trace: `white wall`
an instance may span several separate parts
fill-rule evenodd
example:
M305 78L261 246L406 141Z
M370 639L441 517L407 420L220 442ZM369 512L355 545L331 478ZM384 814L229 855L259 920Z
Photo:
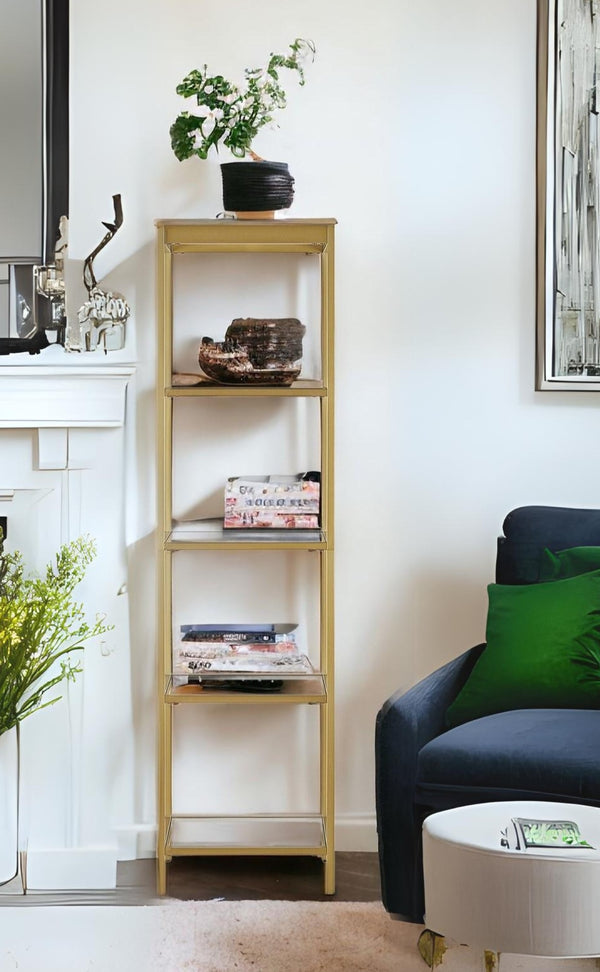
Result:
M335 216L339 220L337 255L337 801L340 847L374 847L373 737L376 711L387 696L484 638L486 586L493 576L496 537L506 512L527 503L598 506L597 399L594 394L534 393L535 59L535 1L527 0L434 2L323 0L200 3L195 0L79 0L71 5L71 259L82 261L99 240L99 220L111 218L111 194L122 192L125 226L97 262L97 275L124 292L135 310L127 354L138 360L136 414L129 430L132 489L126 500L132 616L132 668L138 692L131 710L136 732L131 806L123 799L121 823L153 824L154 805L152 658L153 649L153 403L155 341L153 242L155 217L213 217L222 207L217 162L176 162L167 131L181 104L173 88L188 70L204 63L227 74L261 62L266 52L282 49L297 35L314 38L318 53L304 89L292 88L279 130L256 142L261 155L288 161L297 185L292 216Z

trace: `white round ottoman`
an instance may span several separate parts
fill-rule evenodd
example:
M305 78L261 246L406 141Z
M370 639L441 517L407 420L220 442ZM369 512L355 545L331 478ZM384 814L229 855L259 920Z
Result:
M564 803L523 801L479 804L431 814L423 824L423 853L425 892L425 921L428 929L462 944L479 946L490 951L554 957L600 956L600 809ZM519 827L511 823L512 818L547 821L571 821L576 823L582 836L593 848L562 846L515 848ZM501 840L508 838L509 847L502 846Z

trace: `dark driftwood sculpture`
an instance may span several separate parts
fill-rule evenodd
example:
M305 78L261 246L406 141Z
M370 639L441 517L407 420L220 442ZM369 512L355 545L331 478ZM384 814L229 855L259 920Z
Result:
M108 231L98 245L87 258L84 264L83 277L85 286L89 294L97 285L97 281L93 269L93 260L116 234L123 222L123 213L120 193L113 196L114 216L114 223L109 223L102 221L102 224Z

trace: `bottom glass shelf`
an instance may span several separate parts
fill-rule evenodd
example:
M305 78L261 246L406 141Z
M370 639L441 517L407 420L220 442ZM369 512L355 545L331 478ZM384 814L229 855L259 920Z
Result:
M292 675L286 674L282 679L277 671L266 674L258 673L209 673L203 676L203 683L177 684L186 681L186 676L167 676L166 682L165 701L170 704L222 703L246 705L250 704L273 705L282 704L325 703L327 699L325 676L321 673ZM263 685L265 690L261 691Z
M167 832L165 848L167 855L241 854L264 855L275 854L324 856L326 851L324 821L320 814L287 815L283 814L262 814L235 816L186 815L172 815Z

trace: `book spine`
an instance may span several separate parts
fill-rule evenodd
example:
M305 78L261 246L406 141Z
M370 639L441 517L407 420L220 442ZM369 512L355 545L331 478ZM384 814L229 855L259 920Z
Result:
M226 511L224 522L224 528L264 528L293 529L318 529L319 519L316 514L286 514L268 511L260 512L253 510L246 511Z
M174 658L174 675L191 674L199 674L205 671L269 672L286 671L292 673L310 673L313 669L308 658L296 652L292 654L249 653L244 655L217 655L213 657L188 657Z
M198 658L203 657L218 657L254 654L269 655L298 654L298 647L294 641L287 640L276 644L264 644L244 643L240 644L224 643L203 643L184 641L175 650L181 656Z
M226 495L235 495L259 498L271 497L288 498L296 498L319 497L321 483L313 481L299 481L292 484L253 483L237 480L230 480L226 486Z
M271 622L262 622L257 624L247 623L200 623L181 625L180 628L182 632L190 630L212 632L254 632L259 633L276 631L277 625Z
M184 631L182 627L181 633L182 641L188 642L205 643L256 643L273 644L283 640L289 640L289 635L276 634L275 632L247 632L213 631L191 630Z
M268 510L276 512L319 513L319 499L302 497L294 498L259 498L231 496L226 496L225 505L227 510Z

